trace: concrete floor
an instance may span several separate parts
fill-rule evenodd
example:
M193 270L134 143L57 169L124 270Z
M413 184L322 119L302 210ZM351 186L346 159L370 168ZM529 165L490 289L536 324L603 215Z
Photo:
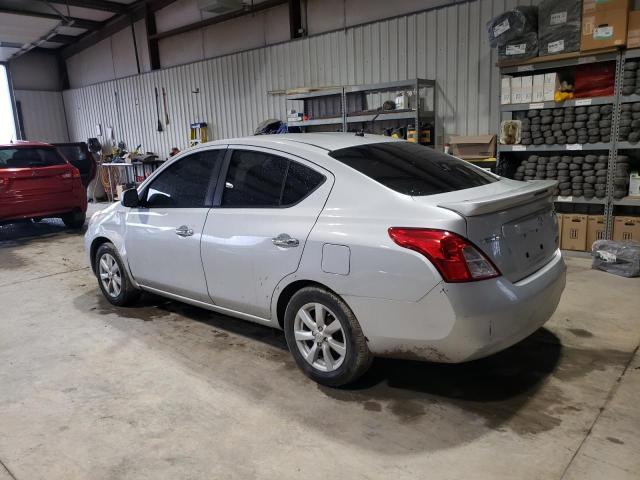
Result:
M640 479L640 359L637 352L640 339L640 279L625 279L590 269L589 258L568 256L568 284L561 305L547 326L522 343L488 359L462 365L440 365L378 359L364 379L350 388L334 390L317 386L300 374L290 359L282 333L148 295L137 308L116 309L104 301L84 260L81 234L67 232L55 220L37 224L0 227L0 479L251 479L255 478L436 479Z

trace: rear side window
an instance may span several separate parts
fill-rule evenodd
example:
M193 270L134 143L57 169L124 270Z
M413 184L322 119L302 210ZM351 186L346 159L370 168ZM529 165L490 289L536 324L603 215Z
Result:
M294 205L306 197L324 181L325 177L319 173L303 165L285 158L257 151L243 150L236 150L233 154L227 175L221 206L229 208L270 208L284 207Z
M56 148L75 166L83 173L86 173L90 171L93 160L90 156L91 154L81 146L77 145L60 145Z
M193 154L181 159L164 170L151 182L147 190L145 207L150 208L202 208L206 206L207 195L212 185L212 175L217 174L226 150L211 150Z
M0 150L0 169L7 168L30 168L45 167L57 165L62 165L66 163L63 157L53 148L4 148Z
M400 193L412 196L423 196L449 192L485 185L497 181L496 178L454 157L437 152L430 148L407 142L387 142L375 144L364 145L331 151L331 156L383 185Z

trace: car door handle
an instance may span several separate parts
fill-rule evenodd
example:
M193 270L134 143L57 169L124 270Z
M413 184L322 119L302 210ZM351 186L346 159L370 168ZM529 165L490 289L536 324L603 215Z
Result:
M192 236L194 233L193 229L190 229L187 225L183 225L177 228L176 228L175 232L178 236L185 237Z
M299 240L291 237L287 234L281 234L276 237L272 238L272 241L275 246L286 248L296 247L299 246Z

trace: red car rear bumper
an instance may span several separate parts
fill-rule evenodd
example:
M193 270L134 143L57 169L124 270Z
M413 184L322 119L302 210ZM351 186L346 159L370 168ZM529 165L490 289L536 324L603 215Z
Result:
M82 186L79 180L73 191L62 194L51 194L25 197L3 198L0 204L0 221L4 222L34 218L58 217L64 214L76 211L86 212L87 206L86 190Z

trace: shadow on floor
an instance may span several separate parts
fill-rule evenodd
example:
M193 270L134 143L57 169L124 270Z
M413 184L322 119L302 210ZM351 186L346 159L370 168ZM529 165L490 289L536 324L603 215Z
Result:
M68 229L60 219L46 219L38 222L34 222L30 220L0 225L0 247L16 246L20 246L37 240L59 238L61 236L71 236L84 235L86 230L86 226L79 230L74 230Z

